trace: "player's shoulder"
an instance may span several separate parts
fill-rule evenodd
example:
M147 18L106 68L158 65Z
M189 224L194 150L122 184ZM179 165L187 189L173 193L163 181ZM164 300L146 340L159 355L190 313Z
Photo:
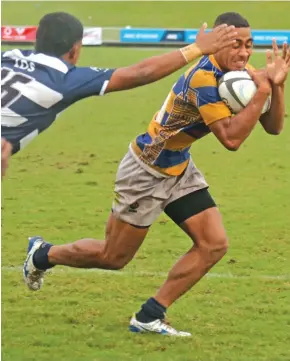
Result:
M5 64L5 58L8 61L15 60L15 67L21 70L25 70L25 64L30 63L35 64L34 69L41 69L47 72L60 73L65 74L71 69L71 65L67 63L63 60L59 58L51 56L41 53L37 53L33 50L12 49L14 50L9 50L2 53L2 60Z
M112 74L112 69L89 66L75 66L70 69L64 80L65 84L69 87L71 86L69 85L75 86L75 84L86 84L89 82L94 82L95 84L99 82L101 83L104 79L110 78L111 72Z
M16 48L14 49L3 51L1 51L1 56L2 60L4 60L10 58L14 59L17 58L21 58L29 56L33 53L33 50L24 50Z
M213 59L209 56L203 56L199 62L195 64L187 71L186 76L188 79L191 88L209 87L217 87L217 78L223 74L217 64L214 63Z
M73 70L72 68L71 74L91 74L97 76L97 75L101 75L108 72L112 71L112 69L110 68L105 68L90 66L75 66Z

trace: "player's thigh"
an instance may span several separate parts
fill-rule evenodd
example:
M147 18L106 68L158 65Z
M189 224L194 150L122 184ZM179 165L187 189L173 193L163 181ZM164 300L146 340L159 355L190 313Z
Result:
M159 179L147 172L138 164L129 151L122 160L118 169L115 184L115 198L113 202L112 211L108 221L106 232L105 257L111 260L118 258L118 263L121 262L127 263L135 254L139 248L147 234L150 226L163 210L162 206L163 200L156 197L156 189L162 188L162 179Z
M196 247L199 247L210 250L214 250L222 252L226 252L228 245L227 237L224 226L223 227L222 217L207 189L205 189L189 194L177 200L169 206L175 209L167 213L172 220L179 225L182 230L192 239Z
M181 177L165 209L165 213L189 235L194 240L196 247L202 244L205 246L207 244L224 247L227 242L226 234L223 225L220 213L216 206L215 202L208 191L208 186L201 172L197 169L191 160L185 172Z
M220 213L217 207L211 207L204 210L199 213L192 216L181 223L180 226L191 238L194 242L195 246L204 248L210 250L214 250L224 252L226 252L228 245L228 241L225 229L223 225L222 218Z
M222 221L221 215L216 205L207 188L203 188L203 189L184 195L168 205L165 209L166 214L190 236L198 246L202 242L224 242L226 236Z
M164 203L169 197L171 193L171 182L173 185L176 179L167 179L163 177L157 177L143 169L130 152L128 152L119 165L115 183L115 198L113 202L112 210L115 217L119 220L138 227L149 227L163 211L164 207Z

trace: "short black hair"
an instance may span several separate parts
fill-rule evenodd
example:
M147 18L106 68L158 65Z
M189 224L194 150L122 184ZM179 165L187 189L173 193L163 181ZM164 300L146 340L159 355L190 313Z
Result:
M238 13L234 12L227 12L218 16L215 21L214 26L215 27L216 27L222 24L232 25L238 28L243 28L250 27L249 23L248 23L247 19L246 19Z
M40 20L36 35L36 39L35 50L39 53L43 53L47 55L59 57L65 54L71 50L74 44L83 39L83 26L81 22L75 17L67 13L63 12L56 12L47 14Z

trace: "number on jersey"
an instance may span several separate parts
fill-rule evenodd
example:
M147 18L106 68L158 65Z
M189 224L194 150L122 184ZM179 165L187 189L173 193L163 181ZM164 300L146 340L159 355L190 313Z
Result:
M19 83L26 84L32 81L34 79L22 73L17 73L8 68L1 68L1 107L8 107L14 103L21 95L20 91L13 87L17 83Z

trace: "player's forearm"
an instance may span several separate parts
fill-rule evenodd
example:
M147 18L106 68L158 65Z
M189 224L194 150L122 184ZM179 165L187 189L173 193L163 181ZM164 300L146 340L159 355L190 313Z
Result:
M202 55L202 52L198 46L194 43L175 51L170 52L170 53L146 59L139 63L134 66L135 67L136 77L134 86L143 85L156 81L171 74L194 60Z
M113 75L109 84L106 90L106 92L129 89L148 84L163 78L173 73L195 59L202 55L202 52L196 44L192 44L188 46L163 55L151 57L131 66L117 69Z
M143 61L131 67L133 72L135 75L134 79L132 79L132 87L144 85L153 82L162 78L172 73L186 65L187 63L185 59L180 50L177 50L170 53L159 56L155 56L151 58L143 60Z
M261 116L260 121L266 132L270 134L277 135L282 131L284 123L285 110L284 95L284 85L280 86L273 86L272 91L271 107L268 113Z
M229 149L233 150L237 150L250 134L257 123L259 119L264 105L269 95L269 93L262 88L259 88L253 98L245 108L239 113L230 119L226 132L229 145Z

